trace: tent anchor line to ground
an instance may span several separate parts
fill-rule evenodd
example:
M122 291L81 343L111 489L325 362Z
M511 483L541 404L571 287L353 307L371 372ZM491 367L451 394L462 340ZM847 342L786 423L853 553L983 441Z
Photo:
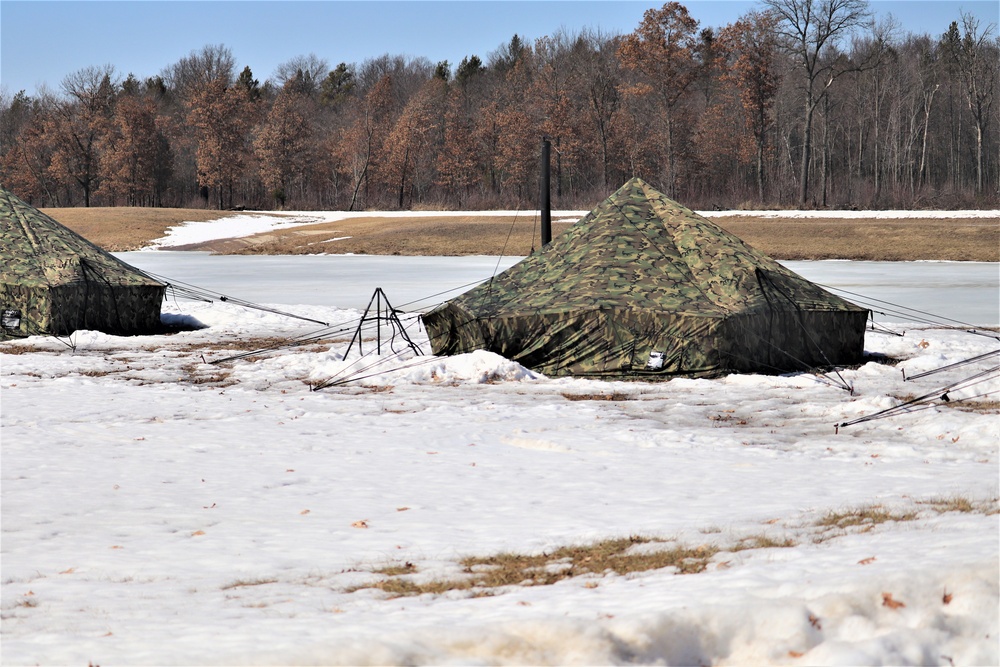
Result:
M204 288L174 280L148 271L141 271L146 275L165 284L168 293L175 298L179 297L209 303L216 301L233 304L238 306L322 325L329 327L329 323L261 305L235 297L218 293Z
M992 356L1000 355L1000 349L998 349L955 362L944 366L907 377L905 369L901 369L904 381L910 381L955 368L986 359Z
M839 428L893 416L899 413L907 413L929 408L936 407L934 401L939 400L945 403L959 402L987 396L998 393L997 391L986 392L973 396L958 398L951 398L949 393L953 391L962 390L1000 377L1000 365L997 365L960 380L951 383L920 396L910 399L899 404L883 410L851 420L835 424L835 433L839 433Z

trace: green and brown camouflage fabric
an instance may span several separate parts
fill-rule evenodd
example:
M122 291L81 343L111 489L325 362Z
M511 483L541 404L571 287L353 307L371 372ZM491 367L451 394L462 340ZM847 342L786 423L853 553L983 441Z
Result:
M0 340L31 335L67 335L78 329L96 330L117 335L130 335L161 331L160 310L166 286L116 258L7 191L0 190Z
M777 373L860 361L868 311L823 290L699 215L673 201L635 177L550 244L494 278L423 315L434 354L452 355L484 348L544 374L617 377L708 376L731 372Z

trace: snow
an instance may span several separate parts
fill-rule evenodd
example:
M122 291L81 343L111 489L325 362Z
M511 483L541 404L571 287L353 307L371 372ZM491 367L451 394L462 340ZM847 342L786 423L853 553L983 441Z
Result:
M957 407L998 397L998 378L951 394L952 402L841 428L835 427L997 365L996 358L906 382L908 376L998 349L996 338L885 315L877 321L906 335L867 334L866 350L902 360L895 366L872 361L840 372L853 394L814 374L684 379L656 383L547 378L486 351L446 358L414 355L397 337L378 353L372 327L344 358L362 310L378 285L396 305L493 274L498 258L374 258L356 257L236 258L165 252L128 254L175 278L330 323L323 342L222 361L250 347L318 331L318 325L224 302L170 301L164 319L206 326L172 335L125 338L81 330L65 342L45 337L3 344L0 356L0 512L0 661L6 665L578 664L863 665L1000 663L1000 488L1000 420L995 413ZM681 575L676 568L570 576L554 584L398 597L362 586L390 578L376 571L398 564L413 582L462 579L461 558L509 552L535 554L631 535L653 539L628 553L683 546L711 553L703 572ZM927 311L938 278L963 287L948 292L954 318L995 327L991 306L952 297L964 291L997 295L997 264L928 263L856 268L852 262L803 263L826 281L862 289L869 277ZM425 355L429 345L414 313L436 297L406 308L402 320ZM851 525L830 520L869 509L884 509L892 520ZM335 377L355 380L315 392L309 386Z

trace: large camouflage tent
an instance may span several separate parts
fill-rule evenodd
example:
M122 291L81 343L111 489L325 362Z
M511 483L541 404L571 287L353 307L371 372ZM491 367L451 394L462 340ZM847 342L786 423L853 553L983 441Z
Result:
M673 201L635 177L550 244L490 280L424 314L423 318L434 354L443 356L487 349L549 376L639 377L710 376L733 372L778 373L860 361L868 311L837 297L786 268L703 217Z
M67 335L78 329L97 330L116 335L128 335L154 332L161 329L160 310L166 286L116 258L4 189L0 189L0 316L0 340L37 334Z

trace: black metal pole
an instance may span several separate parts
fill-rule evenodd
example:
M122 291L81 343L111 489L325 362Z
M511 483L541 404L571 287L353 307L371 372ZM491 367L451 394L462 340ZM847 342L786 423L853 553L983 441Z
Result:
M543 247L551 241L552 234L551 229L550 173L550 159L551 143L547 135L542 141L540 187L541 243Z

